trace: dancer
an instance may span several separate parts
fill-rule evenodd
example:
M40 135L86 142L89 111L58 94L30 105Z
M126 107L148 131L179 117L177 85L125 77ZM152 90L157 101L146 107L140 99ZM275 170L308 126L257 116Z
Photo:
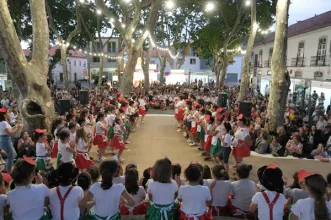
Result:
M47 143L47 139L46 132L48 131L41 129L36 129L35 132L36 148L36 153L37 159L36 157L37 169L40 171L48 171L52 169L52 165L51 154L52 150L51 149Z
M119 161L121 162L125 161L121 158L121 156L125 148L125 144L123 139L123 135L125 132L125 126L120 118L117 117L114 122L114 137L112 143L112 148L115 149L119 149L118 154L117 156Z
M230 134L231 128L231 126L229 122L223 122L222 125L222 130L226 131L224 132L226 133L222 135L221 140L222 145L223 149L219 154L218 157L220 161L224 166L227 173L229 173L229 157L231 152L232 138Z
M64 163L71 163L75 164L74 155L75 153L76 155L76 150L74 145L70 145L70 132L68 128L61 128L58 133L59 140L58 147L59 145L59 150L61 154L61 164Z
M108 145L107 138L105 135L108 128L105 124L104 121L104 114L100 112L99 112L96 119L97 124L96 125L95 132L95 136L93 144L98 146L98 157L99 161L105 160L107 158L103 157L105 150Z
M141 116L141 124L144 124L144 118L147 113L146 108L147 106L144 95L142 94L138 100L139 104L139 113Z
M235 159L236 163L237 164L233 167L235 168L241 163L243 162L243 158L245 157L249 157L250 155L250 142L249 144L250 138L248 128L246 127L247 119L242 115L244 114L240 114L237 118L237 125L239 126L234 136L233 145L233 149L232 153Z
M87 135L84 128L79 128L77 131L76 136L76 140L75 140L77 147L77 152L75 160L77 168L80 170L84 170L89 168L89 167L94 165L94 163L89 157L88 153L87 153L90 146L88 146L88 140Z

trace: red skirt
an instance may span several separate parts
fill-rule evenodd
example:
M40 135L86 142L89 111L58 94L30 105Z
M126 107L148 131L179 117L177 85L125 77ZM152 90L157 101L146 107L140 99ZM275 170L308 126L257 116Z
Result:
M100 134L96 134L94 140L93 139L93 144L98 146L98 148L106 148L108 146L108 142L109 141L105 140L105 136Z
M207 140L204 144L204 149L208 150L209 148L210 150L212 140L212 136L209 135L207 138Z
M190 133L195 134L197 133L197 123L195 127L191 127L190 132Z
M206 211L202 216L198 216L196 217L200 220L212 220L214 219L212 214L210 213L212 212L208 212ZM180 220L193 220L195 219L192 215L192 217L186 215L183 211L179 211L180 213Z
M250 151L250 145L248 144L243 145L241 148L235 147L233 148L232 152L233 156L238 157L249 157L251 152ZM237 146L243 142L244 141L239 140Z
M223 207L219 207L219 206L217 207L211 207L210 210L213 216L225 216L228 212L228 206Z
M89 159L88 154L84 152L77 151L76 157L75 160L76 166L79 170L83 170L89 168L89 167L94 165L94 162L93 161Z
M231 215L234 216L236 217L234 218L247 219L253 219L251 220L255 219L255 215L254 213L246 212L236 207L232 204L232 200L230 198L228 201L228 209Z
M54 141L52 149L52 153L51 157L53 158L57 158L58 152L58 141Z
M145 111L141 106L138 111L140 115L145 116L147 113L146 109Z
M112 141L112 147L113 149L117 149L121 150L125 149L125 144L122 139L121 141L120 141L118 136L116 135L115 135Z
M182 109L178 109L178 113L176 115L175 113L175 118L179 120L183 120L184 118L184 111Z
M123 215L145 215L147 212L148 207L148 203L146 202L141 203L139 206L136 207L132 210L130 210L127 206L123 205L120 206L119 210L122 216Z

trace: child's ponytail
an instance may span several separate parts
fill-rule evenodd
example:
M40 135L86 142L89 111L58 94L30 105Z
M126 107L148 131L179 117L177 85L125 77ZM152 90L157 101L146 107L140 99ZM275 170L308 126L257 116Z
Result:
M111 188L113 184L113 177L115 173L116 173L118 169L118 165L116 161L112 160L108 160L110 161L104 161L100 166L100 173L102 177L101 187L103 190L107 190Z
M326 192L327 183L324 178L324 177L319 174L316 174L306 178L306 184L311 194L314 196L315 200L314 209L315 219L318 220L322 220L329 219L329 214L328 210L324 196Z

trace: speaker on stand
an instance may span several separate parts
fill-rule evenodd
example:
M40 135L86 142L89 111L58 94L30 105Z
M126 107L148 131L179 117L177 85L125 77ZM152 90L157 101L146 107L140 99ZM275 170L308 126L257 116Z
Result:
M227 106L227 94L225 93L219 93L218 98L218 107L226 108Z
M239 114L243 114L245 118L246 117L250 117L251 115L252 103L250 102L239 102Z
M84 105L88 105L89 103L89 94L87 90L80 90L79 97L80 104Z
M63 99L59 100L60 107L60 110L59 114L61 115L65 115L66 112L69 112L70 113L71 106L70 105L70 100L66 99Z

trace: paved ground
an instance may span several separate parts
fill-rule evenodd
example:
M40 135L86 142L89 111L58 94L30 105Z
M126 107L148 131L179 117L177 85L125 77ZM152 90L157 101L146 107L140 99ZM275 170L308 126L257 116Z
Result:
M173 116L151 114L145 118L145 123L140 126L134 134L129 138L132 144L126 145L130 148L122 154L125 161L124 165L133 162L137 164L141 176L144 169L153 165L156 160L163 157L168 157L173 162L179 162L184 168L191 162L199 161L200 163L212 166L212 162L205 162L196 149L196 147L190 147L181 134L176 132L176 124ZM287 159L267 158L252 156L244 160L247 163L253 165L253 171L251 174L251 179L255 181L257 180L256 171L259 167L272 163L276 164L283 170L284 176L288 178L291 183L291 178L294 172L302 169L306 169L312 172L319 172L325 176L329 172L331 172L331 168L329 163L322 163L317 161L293 159ZM92 156L96 157L95 153L92 153Z

